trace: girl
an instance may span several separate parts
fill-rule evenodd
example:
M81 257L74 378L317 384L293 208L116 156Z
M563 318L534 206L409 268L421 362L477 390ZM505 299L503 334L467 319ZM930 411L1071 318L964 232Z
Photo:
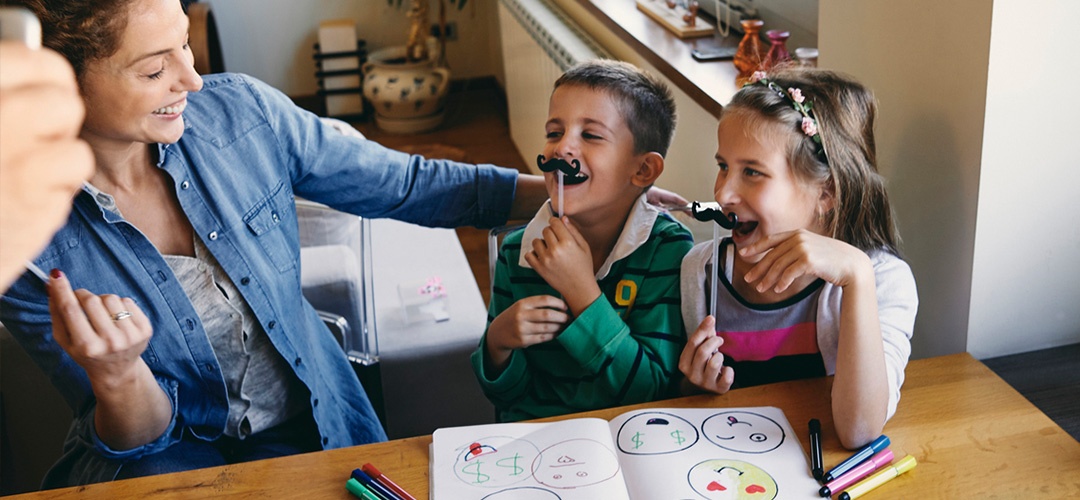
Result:
M714 195L725 213L736 215L738 222L730 237L720 241L716 317L706 317L712 261L712 244L699 244L685 258L681 269L684 322L688 325L701 325L689 337L678 366L691 384L721 394L731 388L835 374L832 389L833 418L841 444L852 449L875 439L895 411L908 357L917 303L915 283L909 267L899 256L899 242L882 177L877 173L873 123L877 105L868 89L836 73L816 69L788 68L767 76L760 73L725 106L718 125L717 176Z

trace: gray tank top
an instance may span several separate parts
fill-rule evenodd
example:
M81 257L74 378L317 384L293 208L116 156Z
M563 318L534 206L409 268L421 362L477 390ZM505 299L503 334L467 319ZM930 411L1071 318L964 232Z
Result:
M211 343L227 388L229 407L228 421L224 431L226 435L242 439L282 423L304 410L307 405L307 390L275 348L251 310L233 283L199 238L194 238L196 257L169 255L163 256L181 284L199 316Z

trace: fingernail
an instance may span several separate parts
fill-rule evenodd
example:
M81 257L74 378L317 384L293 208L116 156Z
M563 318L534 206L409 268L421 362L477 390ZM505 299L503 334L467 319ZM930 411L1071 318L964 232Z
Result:
M63 277L63 273L57 268L53 268L50 272L50 277L53 279L60 279Z

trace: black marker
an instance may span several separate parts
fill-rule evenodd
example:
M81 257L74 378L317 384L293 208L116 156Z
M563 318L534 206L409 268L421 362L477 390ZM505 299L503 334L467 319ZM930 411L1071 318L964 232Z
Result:
M821 428L819 419L810 419L809 425L811 456L811 471L814 478L820 482L824 474L823 461L821 443Z

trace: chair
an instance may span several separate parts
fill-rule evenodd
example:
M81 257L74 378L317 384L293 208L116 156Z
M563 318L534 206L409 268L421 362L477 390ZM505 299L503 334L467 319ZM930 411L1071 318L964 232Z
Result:
M384 426L385 420L378 352L377 328L374 313L374 295L372 287L371 236L370 224L367 219L337 211L322 204L298 198L296 204L301 247L300 256L302 293L317 311L346 354Z
M508 233L526 226L528 224L522 223L513 223L495 227L489 230L488 239L489 280L490 284L489 292L494 295L495 270L500 246L502 238Z

